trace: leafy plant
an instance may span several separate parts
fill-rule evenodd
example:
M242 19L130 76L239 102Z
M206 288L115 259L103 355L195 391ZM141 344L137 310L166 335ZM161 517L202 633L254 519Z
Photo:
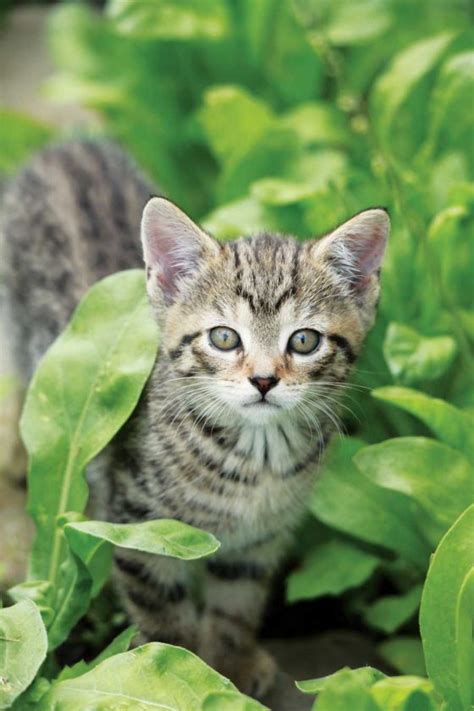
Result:
M342 670L335 676L305 687L320 692L317 709L467 709L470 655L467 637L471 583L467 539L474 493L474 391L471 374L474 325L472 297L474 197L470 99L474 78L467 3L421 0L415 7L403 0L326 1L314 0L194 0L172 1L109 0L100 16L83 4L65 3L52 13L50 44L59 71L46 86L51 98L79 100L101 114L105 132L121 141L166 192L221 239L261 230L289 232L302 239L324 232L369 205L387 205L393 218L393 233L384 268L379 316L343 405L344 425L351 436L334 443L308 505L321 537L307 533L300 563L287 580L288 602L339 595L347 612L378 636L380 654L405 676L391 679L374 670ZM82 520L87 494L84 466L109 441L136 402L156 353L156 334L149 319L138 272L100 284L76 314L74 322L44 360L31 386L22 426L31 461L29 509L38 527L28 581L12 590L13 600L33 599L48 631L49 658L27 695L33 705L45 697L66 705L67 679L54 681L53 650L64 640L106 580L112 544L147 545L159 554L177 554L160 523L130 530ZM54 133L29 119L3 113L1 173L8 173ZM204 709L251 708L249 701L218 684L198 701ZM174 663L174 651L160 644L135 657L120 641L112 649L150 670L158 658ZM178 539L191 542L186 556L209 554L218 543L204 533L177 530ZM112 656L77 672L104 684L115 663ZM81 336L96 329L107 336L93 347ZM197 675L203 668L195 657L185 657ZM115 343L124 316L132 324ZM421 597L422 646L416 622ZM106 353L110 346L116 355L108 367ZM448 610L442 626L435 611ZM100 680L95 676L107 661L109 665Z
M81 662L60 672L54 663L53 651L65 640L109 576L112 545L191 561L213 553L220 545L213 535L177 521L159 520L133 524L121 524L82 520L88 493L84 472L87 463L105 446L127 419L137 402L156 357L158 334L146 297L143 272L131 270L108 277L91 288L77 308L68 327L45 354L30 385L20 425L29 456L29 509L36 523L36 536L31 555L28 580L10 589L9 594L18 603L0 612L0 659L1 663L0 708L7 708L17 699L15 708L88 708L99 701L112 709L119 699L123 708L137 708L137 703L175 703L174 708L202 708L210 692L224 692L249 709L264 708L239 694L233 685L188 651L162 644L149 644L128 652L128 647L136 631L132 628L120 634L92 663Z
M434 711L439 708L448 711L470 711L474 697L474 677L473 673L474 651L472 635L472 625L474 617L473 595L474 567L474 505L471 505L458 519L446 534L433 557L423 591L420 620L423 645L428 667L429 678L413 676L388 677L380 671L367 667L356 669L343 669L328 677L296 683L299 689L306 693L319 693L314 709L333 711L348 708L367 711ZM453 576L453 561L457 570Z

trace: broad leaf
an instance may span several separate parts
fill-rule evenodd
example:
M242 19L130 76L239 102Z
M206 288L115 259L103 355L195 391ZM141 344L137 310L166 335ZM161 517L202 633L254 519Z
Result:
M348 711L348 709L357 709L357 711L379 711L379 708L371 696L370 689L376 678L376 672L370 668L353 670L345 668L328 677L320 691L314 708L318 711Z
M312 102L299 105L281 117L280 122L284 127L291 129L297 134L304 146L334 145L338 146L345 145L349 139L344 116L334 105L322 102Z
M54 612L52 619L48 624L48 649L53 650L67 639L70 631L85 614L89 608L93 582L88 570L79 558L67 551L62 558L59 568L58 581L55 589Z
M9 589L8 593L12 600L16 602L20 602L24 600L31 600L39 611L45 625L48 626L54 615L54 611L52 607L55 591L50 581L36 580L31 581L27 580Z
M119 31L124 34L143 39L159 39L163 40L178 39L182 40L193 39L219 39L228 31L228 20L225 4L221 3L216 3L212 0L182 0L179 4L170 0L161 0L157 2L143 2L143 0L111 0L107 6L108 13L114 20Z
M423 337L412 328L402 324L391 323L387 330L383 348L386 362L394 378L402 383L409 385L428 380L434 380L444 374L452 363L457 351L457 344L451 336Z
M312 512L322 522L339 530L368 542L377 544L401 554L407 560L424 569L430 553L430 548L424 538L420 535L412 502L407 496L381 487L373 483L358 470L352 461L352 457L365 445L362 441L346 438L332 447L320 477L315 483L309 504Z
M93 286L80 303L69 325L44 356L29 388L21 422L22 435L30 457L28 508L36 523L37 531L31 563L31 576L49 580L53 585L58 582L59 568L64 555L61 527L56 526L57 517L68 511L83 512L87 498L87 488L84 476L85 466L110 440L131 413L136 404L155 359L157 344L157 330L151 315L144 287L143 273L137 269L112 275Z
M31 683L46 656L47 648L47 639L46 630L40 614L34 603L27 599L8 608L0 609L0 708L9 708L15 700Z
M469 711L474 700L474 651L472 633L474 613L474 506L473 504L458 519L442 540L432 559L423 591L420 614L420 627L428 673L436 688L446 701L450 708Z
M374 397L398 406L417 417L432 430L437 437L452 447L461 451L474 463L474 417L469 412L465 412L443 400L412 389L392 386L375 389L371 392Z
M419 516L419 527L435 546L452 523L474 500L474 471L472 465L460 453L437 441L420 437L404 437L393 439L362 449L355 455L354 460L358 468L373 482L384 488L402 493L414 499L425 515Z
M248 151L271 125L274 118L269 107L262 101L241 88L233 86L214 87L205 93L203 105L198 114L198 120L216 157L225 165L232 164ZM230 125L234 125L234 130L229 130Z
M435 700L433 685L426 679L413 676L401 676L403 677L386 678L375 683L371 690L371 695L376 701L380 709L387 711L435 711L438 707Z
M414 674L420 676L426 676L426 668L421 640L417 637L400 636L388 639L377 646L377 651L380 657L402 674Z
M388 140L390 136L390 128L397 115L397 113L417 84L440 60L453 38L453 33L445 32L434 37L425 38L403 50L393 59L388 69L377 81L372 97L374 111L377 119L376 125L382 138Z
M237 691L232 683L213 670L192 653L182 648L160 643L151 643L131 651L113 656L82 676L54 683L50 691L42 701L39 711L85 711L94 707L127 709L134 710L141 708L180 711L184 709L200 710L206 698L213 692Z
M237 692L225 691L227 692L214 692L210 694L205 699L202 706L202 711L270 711L257 701L244 696Z
M65 528L65 533L72 550L86 565L94 551L103 540L117 546L149 553L174 557L186 560L194 560L211 554L219 548L219 543L213 535L177 520L161 519L130 524L119 524L100 521L89 521L68 524Z
M418 609L421 598L422 586L415 586L405 594L388 596L379 598L371 605L365 608L363 615L367 624L389 634L395 631L414 616Z
M62 681L68 679L72 679L82 675L91 670L107 659L115 655L128 651L133 638L137 635L138 629L135 625L131 625L120 633L95 659L90 662L86 662L82 660L70 667L65 666L57 678L57 681Z
M366 666L355 669L346 668L335 673L327 676L315 679L295 682L298 689L305 693L312 694L319 693L325 689L329 682L339 675L341 671L350 672L351 676L359 681L365 687L370 687L378 680L385 678L384 673L370 666Z
M365 551L353 543L341 540L335 539L316 546L303 561L300 568L291 574L287 581L287 598L289 602L319 597L323 595L337 595L349 589L360 585L370 577L379 563L378 557Z
M38 149L51 139L53 134L52 128L45 124L17 112L1 110L0 115L0 124L2 128L0 135L0 173L8 173L17 170L32 152Z

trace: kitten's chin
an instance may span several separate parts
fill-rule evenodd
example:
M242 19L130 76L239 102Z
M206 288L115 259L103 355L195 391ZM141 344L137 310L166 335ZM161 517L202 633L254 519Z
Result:
M243 418L255 424L265 424L281 416L282 411L281 407L270 403L266 401L258 401L258 402L245 405L239 408Z

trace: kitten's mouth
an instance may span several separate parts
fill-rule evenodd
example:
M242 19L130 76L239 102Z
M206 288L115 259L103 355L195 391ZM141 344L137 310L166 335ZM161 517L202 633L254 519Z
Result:
M258 401L254 401L246 404L245 407L249 407L254 406L252 407L267 408L277 408L277 410L280 406L270 402L268 400L262 399Z

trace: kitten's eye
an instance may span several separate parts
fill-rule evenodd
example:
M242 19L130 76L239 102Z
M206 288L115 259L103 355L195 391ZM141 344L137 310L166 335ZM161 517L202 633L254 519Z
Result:
M241 339L236 331L227 327L216 327L210 330L209 335L212 345L221 350L229 351L238 347L241 343Z
M304 330L296 331L290 338L288 344L288 351L306 355L315 351L319 344L322 336L317 331L310 329L302 329Z

